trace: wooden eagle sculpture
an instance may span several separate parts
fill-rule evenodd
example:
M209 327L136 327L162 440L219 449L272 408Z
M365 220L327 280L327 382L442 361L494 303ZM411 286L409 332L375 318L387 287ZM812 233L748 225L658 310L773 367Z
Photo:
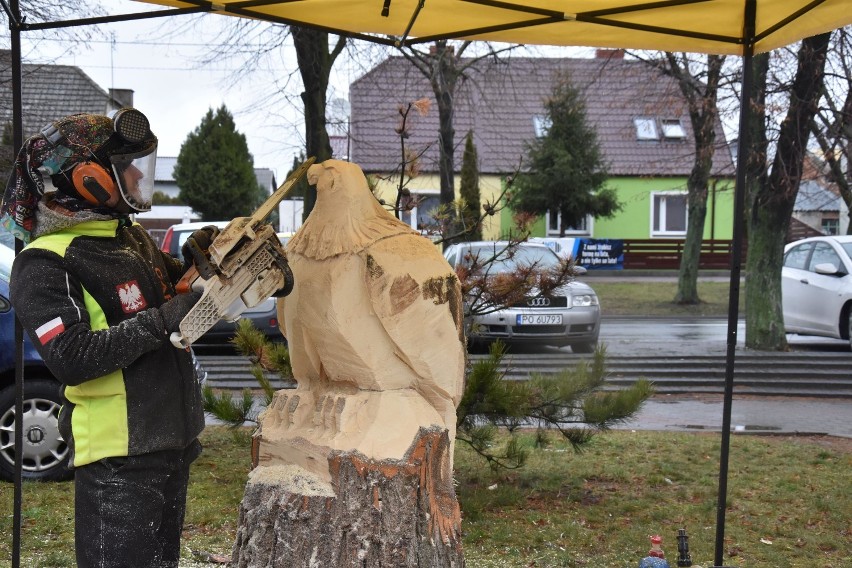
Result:
M234 566L302 565L294 549L324 565L376 565L411 566L405 557L434 566L461 566L460 515L452 483L452 464L457 408L462 395L466 355L459 281L437 246L383 209L371 192L359 166L331 159L308 169L308 181L317 187L317 201L308 219L287 244L287 257L296 283L291 294L278 300L279 326L287 340L296 388L280 390L262 415L255 441L257 468L252 472L241 509L241 522L234 554ZM291 557L277 559L272 551L287 548Z

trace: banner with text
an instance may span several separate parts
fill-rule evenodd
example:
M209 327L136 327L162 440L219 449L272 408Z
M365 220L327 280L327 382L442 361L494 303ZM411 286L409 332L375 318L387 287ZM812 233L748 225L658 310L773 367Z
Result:
M591 270L622 270L624 267L624 244L622 239L604 239L578 238L575 242L576 251L574 256L577 264Z

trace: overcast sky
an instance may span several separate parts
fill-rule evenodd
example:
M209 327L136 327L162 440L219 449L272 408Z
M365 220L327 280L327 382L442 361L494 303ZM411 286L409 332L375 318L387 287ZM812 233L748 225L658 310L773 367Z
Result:
M304 149L302 105L299 95L302 90L292 47L281 50L264 62L264 68L235 81L235 73L245 66L237 57L201 64L202 58L217 49L216 33L221 26L235 24L235 17L207 14L120 22L97 25L98 37L83 44L62 38L81 37L86 28L66 28L61 31L34 31L22 33L24 61L78 66L103 89L118 88L134 90L134 105L148 116L159 141L159 156L176 156L188 134L197 127L207 111L225 104L234 117L238 131L245 135L256 167L271 168L280 181L292 165L294 156ZM328 97L330 110L343 117L347 116L348 85L364 73L371 64L386 56L387 52L361 42L356 44L357 58L340 56L333 69ZM155 9L151 5L113 0L106 3L110 16L122 12L146 12ZM551 55L583 56L582 48L558 48ZM242 45L243 50L254 53L259 49L253 45Z
M103 89L121 88L134 90L134 105L148 116L159 141L158 156L176 156L187 135L198 126L208 109L215 109L224 103L234 116L237 128L246 137L256 166L273 169L280 180L292 164L294 155L304 148L301 103L298 97L301 89L292 48L285 51L291 61L277 60L233 85L234 73L242 64L234 59L206 64L199 63L202 56L209 52L214 30L226 17L206 14L203 29L196 25L192 31L164 37L164 30L186 21L187 17L153 19L102 25L101 30L106 36L76 47L48 32L25 32L22 37L25 61L72 65L79 67ZM346 98L349 82L355 78L344 61L334 78L333 97ZM265 102L279 88L289 93L289 97L276 96L274 106Z

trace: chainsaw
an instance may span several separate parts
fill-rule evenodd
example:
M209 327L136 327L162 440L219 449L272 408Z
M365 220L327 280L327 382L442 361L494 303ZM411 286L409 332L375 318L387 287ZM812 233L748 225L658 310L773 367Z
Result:
M271 296L284 297L292 291L294 283L283 246L271 225L264 220L306 172L315 159L309 158L249 217L235 217L215 238L209 248L209 259L193 240L188 241L193 264L176 285L177 293L202 292L202 296L179 324L179 331L171 333L170 340L175 347L187 348L220 320L236 321L244 311L259 304Z

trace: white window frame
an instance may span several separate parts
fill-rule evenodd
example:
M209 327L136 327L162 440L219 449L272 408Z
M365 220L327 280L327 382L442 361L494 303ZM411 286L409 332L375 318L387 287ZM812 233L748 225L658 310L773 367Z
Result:
M419 206L415 205L409 210L405 211L401 211L400 216L403 217L403 221L405 222L414 229L419 231L417 224L417 220L419 217ZM420 189L416 190L411 190L410 194L412 198L423 197L439 197L439 207L440 205L440 190L436 189ZM407 222L404 218L405 215L409 215Z
M665 139L673 140L684 139L686 136L685 128L679 119L663 119L661 122L661 128L662 134Z
M820 221L820 229L824 235L838 235L840 230L840 222L839 218L833 217L823 217Z
M650 231L651 237L685 237L688 225L688 193L684 191L661 191L661 192L651 192ZM660 198L661 205L658 217L662 225L665 221L666 211L666 206L665 199L668 197L684 197L685 204L684 211L684 230L667 230L664 225L659 229L655 227L654 222L657 217L656 210L658 198Z
M657 125L657 121L653 118L647 117L637 117L633 120L635 128L637 140L643 141L654 140L659 140L660 136L659 129Z
M560 232L562 224L561 217L561 213L557 211L548 210L545 216L545 227L547 236L560 236ZM566 229L565 235L582 236L591 236L593 231L594 216L587 215L585 219L586 229ZM554 212L556 215L557 224L555 229L551 229L551 216Z

